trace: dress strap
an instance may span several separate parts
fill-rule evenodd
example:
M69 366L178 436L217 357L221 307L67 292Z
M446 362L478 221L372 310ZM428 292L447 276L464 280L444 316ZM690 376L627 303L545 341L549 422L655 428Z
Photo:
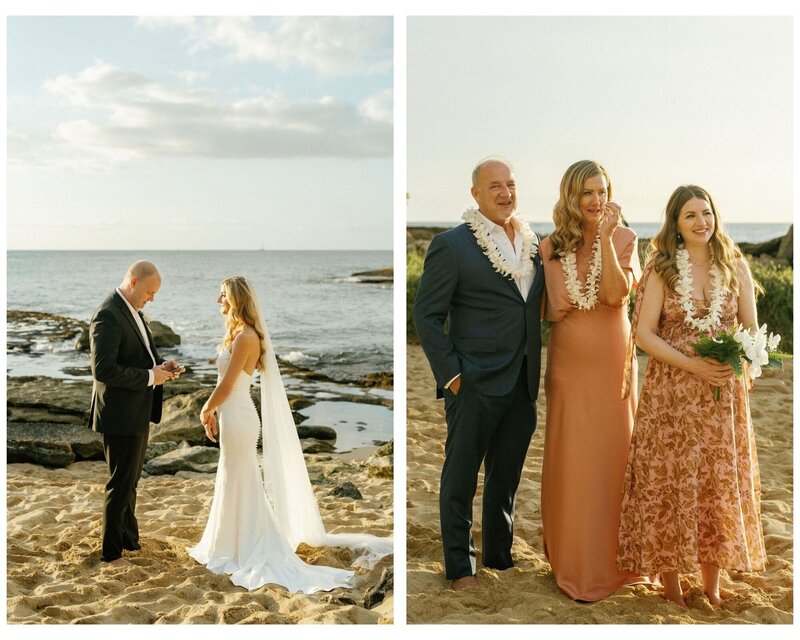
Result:
M651 260L645 268L640 280L635 299L631 322L630 332L623 373L623 380L621 394L621 399L625 399L629 396L632 384L632 367L633 359L636 358L635 347L635 334L638 324L641 306L647 282L655 264Z

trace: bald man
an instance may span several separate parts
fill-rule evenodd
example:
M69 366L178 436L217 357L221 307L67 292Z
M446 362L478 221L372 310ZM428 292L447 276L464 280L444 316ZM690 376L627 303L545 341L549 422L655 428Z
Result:
M143 466L149 435L149 423L161 421L162 383L179 375L181 368L175 360L165 362L158 354L151 334L140 312L147 303L153 300L161 285L160 273L151 262L138 261L130 266L118 288L105 299L94 314L90 326L91 369L94 380L88 428L103 434L104 447L109 473L104 502L101 560L117 564L128 564L122 557L123 550L134 551L140 549L138 524L135 516L136 490Z
M476 586L476 551L471 532L474 497L481 464L485 471L482 518L482 559L484 567L501 570L514 566L511 554L516 493L529 444L536 425L536 408L540 371L540 312L544 281L541 260L536 250L538 238L516 215L516 182L512 166L504 158L492 157L480 161L473 170L471 193L478 207L465 214L466 223L433 237L427 253L413 311L416 330L436 380L437 397L443 397L447 429L444 464L440 484L440 516L446 575L455 590Z

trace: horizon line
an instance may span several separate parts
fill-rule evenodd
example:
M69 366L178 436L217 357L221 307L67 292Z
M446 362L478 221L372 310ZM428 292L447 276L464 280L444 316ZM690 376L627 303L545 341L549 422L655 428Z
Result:
M82 252L149 252L153 253L202 252L246 252L250 253L285 252L323 252L327 253L334 252L391 252L394 248L376 249L218 249L220 248L212 249L97 249L93 248L89 249L59 248L7 248L5 252L20 251L43 251Z

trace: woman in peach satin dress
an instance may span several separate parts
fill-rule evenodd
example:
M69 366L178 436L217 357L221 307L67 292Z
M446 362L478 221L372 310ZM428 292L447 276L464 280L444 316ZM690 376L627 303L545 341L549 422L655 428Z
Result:
M540 243L547 288L544 318L551 323L545 382L547 404L541 502L545 550L558 587L574 600L595 601L611 595L623 585L643 581L635 573L618 571L616 563L621 497L636 404L635 390L626 400L619 399L630 329L627 312L630 291L641 275L635 232L622 225L621 207L611 199L612 186L604 167L592 161L580 161L569 167L561 181L560 198L554 209L555 231Z

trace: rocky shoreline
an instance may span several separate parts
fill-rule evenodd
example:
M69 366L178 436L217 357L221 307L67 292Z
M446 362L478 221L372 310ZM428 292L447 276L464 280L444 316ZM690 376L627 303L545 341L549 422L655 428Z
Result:
M77 461L103 460L102 436L87 429L92 386L89 363L62 369L67 378L43 376L7 376L7 458L9 463L26 462L53 468L65 467ZM219 453L217 446L207 440L198 420L200 410L216 382L216 374L188 371L183 377L165 385L163 415L160 425L152 425L145 469L148 474L177 473L181 471L215 473ZM47 353L39 345L73 345L77 351L85 351L87 345L88 325L80 320L42 312L9 310L7 316L9 329L7 352L35 357ZM335 380L317 371L284 361L279 361L283 373L310 385L330 383L323 394L326 402L348 402L393 408L392 394L362 392L369 389L391 390L393 386L392 372L378 372L347 381ZM336 454L337 431L329 426L302 424L296 428L305 454ZM157 347L168 349L180 343L180 337L164 324L148 319ZM300 412L314 405L319 400L312 395L289 392L289 402L297 425L307 420ZM372 441L372 448L377 450L373 466L383 473L392 469L391 442L381 441ZM255 385L251 392L256 407L260 410L259 388Z

